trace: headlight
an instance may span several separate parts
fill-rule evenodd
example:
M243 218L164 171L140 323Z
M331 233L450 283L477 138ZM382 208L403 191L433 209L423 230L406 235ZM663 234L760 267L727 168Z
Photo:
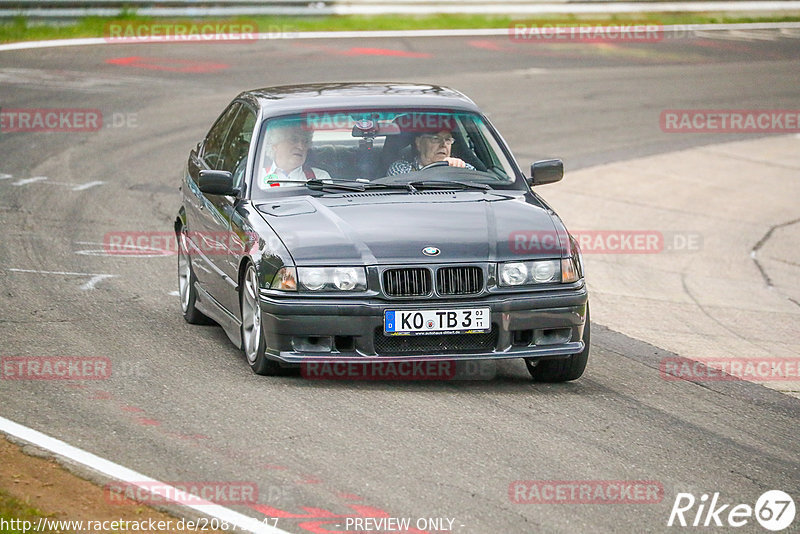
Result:
M366 270L362 267L300 267L297 269L298 275L298 279L301 289L309 291L366 291Z
M366 281L365 277L365 273L363 269L359 270L355 268L336 268L333 273L333 283L336 288L343 291L348 291L356 289L359 284L365 285Z
M532 274L534 283L545 283L554 281L554 276L556 273L556 266L554 262L550 261L542 261L538 262L534 262Z
M520 262L514 262L500 265L500 275L501 285L507 285L512 286L524 284L528 277L528 268L524 263Z
M301 283L308 289L314 291L320 290L324 287L326 282L324 269L318 268L311 268L307 269L301 269Z
M499 280L501 286L513 286L552 283L561 281L562 267L560 260L538 260L540 261L518 262L514 262L504 263L499 265Z

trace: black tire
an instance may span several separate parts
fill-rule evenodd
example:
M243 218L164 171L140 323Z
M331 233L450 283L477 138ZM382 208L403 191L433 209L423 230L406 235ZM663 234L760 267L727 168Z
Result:
M249 262L240 285L241 289L239 294L240 310L242 321L241 329L242 349L247 361L254 373L261 375L273 376L283 374L283 370L277 361L271 359L266 356L266 340L261 323L261 314L258 290L257 273L253 264Z
M582 339L585 346L582 352L572 355L567 358L550 360L540 360L538 361L534 358L525 360L526 365L533 379L540 382L562 382L575 380L581 377L587 364L590 350L590 321L588 303L587 305L586 321Z
M184 319L191 324L206 325L213 324L213 321L197 309L195 306L197 294L195 287L196 278L194 274L191 262L191 257L186 248L184 241L186 238L182 228L177 236L178 246L178 269L179 295Z

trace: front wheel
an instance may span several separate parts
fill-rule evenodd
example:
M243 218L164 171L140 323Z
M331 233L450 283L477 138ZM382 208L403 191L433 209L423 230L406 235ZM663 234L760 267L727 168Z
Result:
M532 377L535 381L546 382L562 382L574 380L581 377L587 364L590 350L590 325L589 308L587 303L586 317L582 340L585 346L582 352L575 354L563 359L545 360L538 360L534 358L525 359L526 366Z
M257 273L253 264L249 264L246 270L240 293L240 305L242 321L241 331L242 343L242 349L249 365L256 374L263 375L275 375L280 373L280 367L277 362L266 357L266 343L261 324L261 313L259 295L259 287Z

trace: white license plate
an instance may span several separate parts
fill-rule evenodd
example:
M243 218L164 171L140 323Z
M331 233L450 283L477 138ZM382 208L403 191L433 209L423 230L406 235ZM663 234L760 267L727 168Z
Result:
M468 309L416 310L386 310L384 316L384 332L388 335L414 335L452 333L483 333L491 331L491 314L489 308L472 308Z

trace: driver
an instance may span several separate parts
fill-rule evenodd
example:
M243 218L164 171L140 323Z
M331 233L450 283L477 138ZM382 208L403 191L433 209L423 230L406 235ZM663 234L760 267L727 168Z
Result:
M272 161L271 165L265 169L266 173L259 182L260 187L264 189L281 185L281 182L295 183L315 179L324 180L332 178L327 171L306 164L306 160L312 139L313 131L304 128L299 124L284 123L270 126L266 134L266 153Z
M387 172L389 176L416 171L426 166L439 161L446 161L449 166L465 168L474 170L473 166L458 158L451 157L451 148L454 142L454 138L450 130L443 129L439 131L428 133L420 133L416 135L411 144L413 151L410 159L401 159L392 163Z

